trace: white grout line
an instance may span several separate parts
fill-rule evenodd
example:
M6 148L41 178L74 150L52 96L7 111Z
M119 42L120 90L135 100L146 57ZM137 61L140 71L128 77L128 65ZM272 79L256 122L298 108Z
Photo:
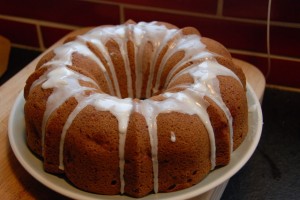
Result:
M272 0L268 0L267 19L267 28L266 35L267 41L266 48L267 46L267 51L268 59L267 57L268 63L266 75L266 79L268 78L271 72L271 59L270 42L270 26L271 10L271 6Z
M56 28L60 28L64 29L73 30L80 28L80 26L75 26L66 24L58 23L54 22L46 21L39 20L26 18L20 17L11 16L7 15L1 15L0 13L0 19L10 20L12 21L25 23L30 24L36 25L45 26Z
M223 7L224 1L222 0L218 0L217 5L217 13L215 13L219 16L223 16Z
M119 6L120 14L120 23L124 23L125 21L124 7L121 5Z
M135 9L161 12L173 14L178 14L188 16L201 17L211 19L215 19L231 21L240 22L245 23L260 24L266 25L268 23L264 20L260 20L244 18L228 17L228 16L200 13L185 11L174 10L161 8L134 5L118 3L112 3L103 1L87 0L83 0L85 1L99 3L103 3L111 5L118 5L122 7L121 12L122 15L120 20L125 20L124 12L124 8L130 8ZM32 24L38 24L40 25L52 27L73 30L80 28L80 26L77 26L59 23L47 21L38 20L13 16L3 15L0 14L0 19L5 19L15 21ZM272 26L276 26L294 28L300 28L300 23L296 23L276 21L270 21L270 25ZM222 2L224 0L218 0ZM219 9L218 13L221 12Z
M228 48L229 52L232 53L243 55L252 56L267 58L268 58L269 55L267 53L263 53L248 51L244 50L232 49ZM300 58L285 56L278 55L272 54L270 54L270 58L273 59L278 59L283 60L296 62L300 62Z
M124 20L124 8L129 8L141 10L155 11L160 12L190 16L207 18L210 19L219 19L231 21L241 22L245 23L260 24L266 25L268 23L264 20L253 19L245 18L240 18L225 16L222 15L222 8L218 8L217 15L201 13L186 11L175 10L155 7L145 6L134 5L130 4L118 3L106 1L96 0L81 0L84 1L103 4L112 5L117 5L121 7L121 13L122 15L120 21ZM26 18L6 15L0 15L0 19L5 19L15 21L32 24L37 24L45 26L74 30L80 28L80 26L76 26L72 25L53 22ZM270 26L276 26L294 28L300 28L300 23L285 22L277 21L270 21ZM218 0L221 5L223 2L223 0Z
M266 84L266 88L277 89L286 91L295 92L299 92L300 94L300 88L291 87L285 86L276 85L272 84Z
M167 9L161 8L142 6L120 3L111 2L98 0L82 0L84 1L107 4L108 5L118 5L120 8L120 21L121 23L125 21L125 17L124 10L126 8L130 8L142 10L156 11L160 12L178 14L190 16L202 17L212 19L219 19L247 23L258 24L262 24L267 25L267 21L242 18L226 17L222 15L222 6L224 0L218 0L218 5L217 15L199 13ZM38 37L40 48L31 47L26 45L14 44L15 47L20 47L24 48L31 49L45 50L42 35L40 28L41 26L45 26L73 30L80 28L79 26L75 26L64 24L46 21L44 21L19 17L4 15L0 15L0 19L3 19L20 22L36 25L37 29ZM245 55L262 57L267 58L268 56L267 54L255 52L247 51L243 50L229 49L229 51L233 53ZM271 21L269 25L273 25L287 27L300 28L300 24L296 23L281 22ZM300 58L296 58L292 57L276 55L270 55L271 58L286 60L300 62Z
M37 47L27 46L29 45L25 45L13 43L12 42L11 46L17 48L25 49L29 50L40 51L40 52L44 50L42 49Z
M44 42L43 41L43 37L40 25L38 25L36 26L38 38L39 44L41 50L45 50Z
M225 0L219 0L218 4L222 4L222 9L221 7L220 9L221 5L218 5L217 11L217 15L194 12L177 10L171 9L161 8L148 6L132 5L134 4L119 3L107 1L97 0L80 0L83 1L97 3L99 3L109 5L116 5L121 6L124 8L128 8L140 10L154 11L168 13L172 14L176 14L188 16L201 17L211 19L219 19L231 21L241 22L245 23L260 24L266 25L268 23L264 20L245 18L239 18L235 17L223 16L223 1ZM300 23L285 22L277 21L272 21L271 20L270 25L275 26L287 27L294 28L300 28Z

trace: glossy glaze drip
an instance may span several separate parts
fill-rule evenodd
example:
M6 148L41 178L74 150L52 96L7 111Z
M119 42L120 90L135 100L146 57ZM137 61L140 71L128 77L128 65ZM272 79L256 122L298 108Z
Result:
M129 119L133 106L132 99L130 98L122 99L105 94L96 93L89 96L85 96L80 94L76 95L76 98L79 103L73 111L69 116L64 126L62 131L60 143L59 162L59 168L63 170L64 168L63 157L64 141L68 130L76 116L87 106L89 105L94 107L98 110L103 111L110 111L113 115L117 117L118 123L119 124L118 128L120 133L119 136L119 154L120 162L119 160L120 169L121 193L124 193L125 182L123 177L124 173L125 157L124 159L126 132L127 134L127 126Z
M179 67L189 62L201 59L202 58L212 57L213 56L210 52L202 53L206 51L204 51L205 46L201 42L198 35L185 35L187 36L180 35L182 36L172 43L172 45L166 53L159 67L159 71L158 72L157 77L154 88L154 92L157 92L159 88L160 84L161 76L167 61L169 60L172 55L179 51L184 51L185 54L183 59L175 65L172 69L175 70L168 73L171 77L175 71Z
M80 36L74 41L65 44L54 51L55 57L41 67L48 67L45 73L33 84L31 88L41 84L44 89L53 89L52 93L48 99L42 125L43 145L47 121L51 114L70 97L75 97L78 103L76 107L69 116L63 128L61 136L59 155L59 168L64 169L63 156L64 140L69 128L76 117L86 106L92 106L99 111L109 111L118 119L119 129L119 162L121 187L119 192L124 193L125 181L123 176L125 162L124 157L126 135L129 118L132 112L138 112L144 116L148 127L150 140L153 166L154 188L155 193L159 191L158 178L158 146L157 123L156 118L161 113L177 112L192 115L198 115L203 122L208 132L211 146L211 169L215 168L215 140L213 130L206 110L209 105L202 97L209 96L224 112L230 125L231 138L232 140L232 117L221 96L217 76L221 75L234 77L239 80L234 73L216 62L214 55L205 48L198 35L182 35L180 29L169 29L154 22L148 23L142 22L137 24L99 27L92 30L84 35ZM143 74L140 66L145 62L141 56L147 42L151 43L153 47L153 52L151 56L149 73L146 90L146 98L150 96L159 89L162 73L166 63L171 56L178 51L185 51L184 57L172 69L166 79L164 88L167 88L168 84L185 74L192 76L194 80L192 84L177 86L185 88L179 92L160 94L166 99L161 101L155 101L150 98L136 102L132 98L140 98L142 91ZM95 88L80 86L80 79L98 86L92 79L69 69L68 66L72 66L72 54L75 52L90 58L97 63L105 76L110 94L103 94L95 93L88 96L84 92ZM111 57L112 53L107 50L106 43L112 38L119 46L124 63L127 82L126 86L129 98L121 98L120 87ZM129 64L127 44L128 40L134 41L135 69L135 90L133 90L132 76ZM93 44L102 52L111 72L111 78L108 74L104 63L86 45L87 41ZM175 39L159 64L157 60L162 49L177 33L182 36ZM180 67L189 62L196 61L202 59L202 63L196 62L175 74ZM171 133L171 141L176 143L176 133ZM157 77L153 76L156 64L158 67ZM152 80L156 81L152 89Z
M217 78L220 75L234 77L237 81L239 79L232 71L216 62L215 58L206 58L206 61L199 64L192 65L178 73L173 79L174 81L178 77L182 76L184 74L189 73L194 79L194 84L189 86L189 90L194 90L198 92L198 95L203 94L203 97L206 96L213 100L223 111L227 119L229 124L230 138L231 140L230 145L231 153L233 150L233 133L232 118L231 114L229 110L223 101L221 95L219 86L219 82Z
M46 109L44 113L42 124L42 152L44 155L44 144L46 127L48 119L53 112L68 99L79 94L83 94L84 90L94 90L91 88L83 87L79 84L79 80L81 80L94 83L96 86L96 84L93 80L74 71L73 71L66 67L64 67L60 64L51 65L46 73L41 76L33 85L37 85L42 84L42 89L48 89L50 88L54 90L47 100Z
M172 142L176 142L176 135L172 130L171 132L170 139Z

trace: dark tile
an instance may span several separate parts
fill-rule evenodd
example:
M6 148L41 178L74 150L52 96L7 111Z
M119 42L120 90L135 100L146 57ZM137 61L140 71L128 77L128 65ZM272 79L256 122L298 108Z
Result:
M223 15L225 16L236 17L265 20L267 19L268 7L269 0L253 0L249 1L231 0L224 0L223 7ZM300 8L300 1L296 0L272 0L271 5L271 20L276 21L289 22L300 23L300 16L299 12Z
M34 19L68 24L71 25L85 26L89 26L105 24L118 24L120 21L119 6L88 2L86 1L60 1L56 0L52 1L39 1L35 0L21 1L11 0L13 1L6 1L4 2L0 1L0 13L2 14Z
M274 54L300 58L299 43L300 45L300 29L298 28L283 27L275 26L271 26L270 33L270 43L271 53Z
M268 71L268 60L267 58L255 56L238 54L232 54L233 57L236 58L243 60L253 65L261 71L264 75L265 76L267 75Z
M39 44L38 39L36 26L32 24L23 23L19 22L1 19L0 20L0 34L4 36L9 39L12 43L15 43L29 46L34 47L38 47L39 49Z
M125 15L125 19L132 19L136 21L151 21L155 20L162 21L166 21L174 24L179 27L192 26L196 27L200 32L204 36L212 38L220 42L228 48L248 50L258 52L266 52L266 27L263 25L247 23L240 22L227 20L206 18L193 16L188 16L166 13L150 11L144 11L132 9L125 9L124 13Z
M296 0L272 0L271 19L275 21L289 22L300 23L300 12L299 14L300 6L300 1Z
M225 16L236 17L245 18L256 19L260 19L264 20L267 19L268 4L268 0L253 0L249 1L233 0L224 0L223 7L223 15Z
M274 58L270 60L270 71L268 74L268 58L255 56L236 54L232 54L233 57L243 60L250 63L259 69L263 73L266 78L266 82L267 84L271 84L285 86L289 87L300 88L300 81L299 77L300 71L300 62L289 60L278 59L274 59Z
M293 87L298 88L300 88L300 80L299 76L300 72L300 62L277 59L272 59L271 64L271 69L269 77L267 78L267 82L277 85Z
M51 27L41 26L41 30L43 38L43 40L45 48L47 48L49 47L60 39L64 36L71 32L71 30L57 28Z
M144 6L148 6L167 9L173 9L182 11L182 10L186 11L199 12L205 13L216 14L218 1L216 0L200 0L202 1L194 0L162 0L164 1L156 0L150 0L152 1L146 0L113 0L113 2L115 2L134 5ZM112 1L107 1L110 2Z

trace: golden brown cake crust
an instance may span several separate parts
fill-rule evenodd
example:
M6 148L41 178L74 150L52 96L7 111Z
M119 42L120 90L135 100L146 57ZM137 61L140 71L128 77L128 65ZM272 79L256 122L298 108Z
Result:
M159 159L159 188L160 192L169 192L183 189L195 184L205 177L211 168L210 161L209 162L210 157L209 153L210 145L208 134L202 134L206 132L206 128L197 115L188 115L180 113L172 113L166 114L160 114L157 119L158 123L159 141L158 149ZM174 142L170 139L172 132L176 134L176 142Z
M70 127L66 136L65 143L66 146L64 154L66 155L65 164L65 172L67 177L78 187L91 192L105 194L118 194L120 191L119 171L118 140L118 127L116 118L109 112L99 112L89 105L79 113ZM97 119L101 119L101 127L96 123Z
M125 156L126 163L125 164L125 171L124 178L126 182L125 188L126 194L137 197L141 197L146 195L153 191L153 174L151 154L151 150L148 131L146 122L144 118L141 114L135 112L130 116L130 121L128 127L127 135L126 139Z

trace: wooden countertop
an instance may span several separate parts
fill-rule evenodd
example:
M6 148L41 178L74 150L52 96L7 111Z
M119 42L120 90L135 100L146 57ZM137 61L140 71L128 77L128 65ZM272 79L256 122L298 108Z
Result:
M11 109L17 96L23 89L27 78L34 70L36 64L41 56L42 56L48 51L61 44L66 37L86 31L88 29L81 29L71 33L60 40L24 68L0 87L0 160L0 197L6 199L26 200L37 199L69 199L49 189L36 180L23 168L14 155L10 146L8 138L8 120ZM242 67L246 75L248 83L251 85L259 99L261 100L263 96L265 85L265 79L261 72L257 68L250 64L240 60L234 59L235 63ZM208 195L203 194L203 197Z

